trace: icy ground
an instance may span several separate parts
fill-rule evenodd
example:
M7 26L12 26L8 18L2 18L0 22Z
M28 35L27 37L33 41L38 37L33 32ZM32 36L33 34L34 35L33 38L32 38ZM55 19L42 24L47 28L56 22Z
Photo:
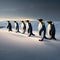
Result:
M7 29L0 29L0 60L60 60L60 36L58 31L58 35L57 33L56 38L59 38L56 40L45 40L40 42L39 40L38 42L39 37L35 37L34 39L34 37L30 37L30 38L20 33L10 32L7 31Z

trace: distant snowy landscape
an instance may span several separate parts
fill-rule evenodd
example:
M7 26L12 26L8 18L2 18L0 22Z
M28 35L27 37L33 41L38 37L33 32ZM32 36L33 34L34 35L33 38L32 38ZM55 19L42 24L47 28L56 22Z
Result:
M5 21L1 21L0 23L0 27L4 26L2 27L4 28L0 28L0 60L60 60L60 21L58 21L54 22L56 27L56 36L57 40L50 40L44 39L44 41L37 41L41 38L40 37L38 34L38 22L36 21L31 21L33 27L33 31L36 36L34 38L33 36L29 37L28 38L28 34L26 34L16 33L14 29L14 23L15 22L11 21L13 27L13 31L11 32L10 33L6 27L7 27L7 22ZM21 31L21 22L17 21L19 22L20 29ZM46 27L47 27L47 23L45 22L46 23Z

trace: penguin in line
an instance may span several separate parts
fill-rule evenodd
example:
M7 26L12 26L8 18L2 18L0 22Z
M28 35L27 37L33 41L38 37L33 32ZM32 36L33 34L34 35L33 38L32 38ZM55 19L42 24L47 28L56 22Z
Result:
M7 27L9 31L12 31L12 26L10 22L11 21L6 21L8 22L8 26Z
M26 20L26 21L28 24L28 28L29 38L31 35L35 36L35 34L33 34L32 30L33 32L32 25L29 21L30 20Z
M18 22L14 21L15 23L16 32L21 32L19 30L19 26Z
M47 39L46 34L46 29L45 24L43 20L44 19L38 19L39 23L38 30L39 28L39 34L41 37L43 31L43 36L41 40L38 41L43 41L44 38Z
M22 33L23 35L26 31L26 25L24 21L20 21L22 22L21 26L23 33Z
M48 26L49 32L48 32L51 37L50 39L52 39L56 40L55 36L56 32L55 26L53 22L52 21L48 21ZM50 24L50 28L49 26Z

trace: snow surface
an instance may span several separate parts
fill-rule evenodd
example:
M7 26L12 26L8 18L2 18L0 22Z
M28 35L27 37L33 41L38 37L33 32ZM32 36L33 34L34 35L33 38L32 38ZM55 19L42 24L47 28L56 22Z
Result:
M6 29L0 29L0 60L60 60L60 37L59 39L60 35L59 31L56 35L56 38L59 38L56 40L49 40L39 41L37 40L41 37L38 36L38 32L34 31L34 33L37 35L34 37L28 37L28 35L26 34L24 35L20 33L15 33L14 29L13 32L8 32L8 30Z
M33 37L28 37L28 36L27 32L26 34L16 33L17 32L13 29L13 32L8 32L7 28L6 30L7 24L7 22L5 21L1 21L0 24L0 26L4 26L5 28L0 29L0 60L60 60L60 20L59 22L55 22L56 30L56 36L57 40L51 40L37 41L40 39L40 35L39 37L37 30L38 32L38 27L37 29L38 25L38 22L34 21L31 22L33 27L33 32L36 36L35 37L31 36ZM12 23L13 28L14 28L14 23L12 20L11 24ZM19 23L19 26L21 26L21 22L17 22ZM46 26L47 28L47 23Z

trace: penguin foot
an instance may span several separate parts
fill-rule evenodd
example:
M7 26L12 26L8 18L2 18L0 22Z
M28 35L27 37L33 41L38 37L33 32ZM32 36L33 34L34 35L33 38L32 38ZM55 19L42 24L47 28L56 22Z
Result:
M35 36L35 34L32 35Z
M42 39L38 41L43 41L43 39Z
M27 36L30 37L32 35Z
M16 33L20 33L20 31L16 31Z
M57 40L56 38L52 38L52 39Z

